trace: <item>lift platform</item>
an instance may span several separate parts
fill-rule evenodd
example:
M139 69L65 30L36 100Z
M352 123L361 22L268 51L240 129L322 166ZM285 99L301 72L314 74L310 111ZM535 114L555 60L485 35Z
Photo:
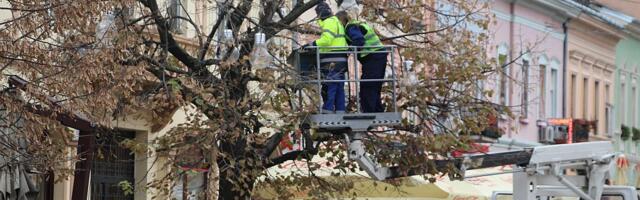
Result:
M384 180L415 175L422 175L426 173L426 166L444 169L455 167L458 173L450 174L450 178L456 180L464 180L466 170L486 168L509 165L514 165L514 182L513 199L524 200L544 199L560 195L570 196L588 200L598 200L605 194L619 194L629 200L638 200L637 193L634 188L605 186L605 181L609 178L612 165L616 155L610 142L591 142L529 147L518 150L494 153L482 153L449 158L435 161L435 165L419 166L408 170L403 166L384 166L380 164L365 151L364 140L369 129L380 126L393 126L401 124L401 114L398 110L397 101L398 82L394 58L395 46L379 46L383 51L375 51L389 53L390 61L387 66L391 71L391 76L383 79L359 79L360 70L358 66L357 55L363 53L373 53L351 46L346 47L333 47L347 50L324 52L319 52L317 47L309 47L294 51L294 64L300 75L299 81L304 85L317 88L318 99L321 99L322 84L330 82L346 82L349 89L348 97L355 97L356 111L343 114L320 114L321 104L318 104L318 114L312 114L305 122L310 128L335 134L342 134L348 147L348 158L356 162L371 177L377 180ZM382 113L365 113L361 112L359 101L360 83L370 81L384 82L390 86L391 90L391 100L392 109ZM353 59L349 68L349 72L345 80L323 80L320 67L320 57L324 54L347 54ZM570 169L587 173L567 173ZM303 91L298 90L300 102L303 98Z
M313 114L307 118L307 122L313 129L320 130L348 130L356 132L366 132L368 129L380 126L393 126L401 124L401 114L398 110L397 103L398 80L396 70L395 54L396 46L388 45L383 46L376 46L371 48L380 48L379 50L373 51L366 50L354 46L336 47L322 47L320 48L339 49L347 49L327 52L322 52L318 51L318 47L307 47L294 51L293 64L299 72L299 82L305 85L309 85L316 87L317 91L322 91L322 84L332 82L345 82L347 86L347 99L354 99L356 107L355 111L342 114L323 114L319 113L322 104L318 104L318 114ZM390 87L390 94L381 94L384 96L390 96L391 101L386 103L392 105L392 110L379 113L365 113L361 112L360 99L360 84L364 82L383 82ZM387 67L391 72L391 76L381 79L360 79L362 73L357 59L358 55L364 53L388 53L389 59ZM346 80L324 80L321 73L320 57L327 54L342 54L349 55L350 60ZM300 99L304 98L300 89L299 94ZM317 92L319 99L322 99L321 92Z

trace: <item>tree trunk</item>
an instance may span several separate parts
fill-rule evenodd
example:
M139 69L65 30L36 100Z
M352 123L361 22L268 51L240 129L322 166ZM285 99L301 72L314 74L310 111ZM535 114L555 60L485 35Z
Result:
M254 182L255 184L255 179L247 180L240 180L240 176L239 178L236 173L234 176L228 176L227 173L221 172L220 174L220 178L218 194L218 200L247 200L251 199L251 192L253 188ZM243 181L245 182L247 187L239 187L234 185L233 182L237 183Z
M207 175L207 199L213 200L219 198L219 180L220 182L219 170L218 166L216 162L212 162L208 172ZM214 160L216 159L212 159L210 160Z
M219 180L218 189L218 199L223 200L249 200L251 197L251 193L256 179L254 163L249 162L248 160L255 160L255 154L251 154L246 151L247 146L244 137L233 142L221 142L220 147L220 151L228 156L219 156L218 159ZM244 160L244 165L239 163Z

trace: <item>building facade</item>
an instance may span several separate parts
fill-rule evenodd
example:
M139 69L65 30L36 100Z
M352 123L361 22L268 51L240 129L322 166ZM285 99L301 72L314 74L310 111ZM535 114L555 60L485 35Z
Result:
M552 118L560 118L562 114L562 96L564 89L562 85L564 78L562 74L563 52L563 44L565 37L562 26L567 16L562 12L537 1L512 1L501 0L493 2L491 10L495 15L495 25L488 30L493 33L493 43L496 48L488 53L495 57L500 68L498 74L493 78L491 86L494 91L493 101L509 108L513 113L513 117L502 116L499 122L506 134L502 137L534 142L538 142L538 135L540 122L544 122Z
M625 174L628 178L618 180L619 183L637 186L637 181L631 181L639 179L637 170L635 170L638 165L638 156L640 153L640 141L634 140L633 136L625 138L621 137L621 128L623 125L631 128L639 128L640 122L638 118L638 103L637 88L640 88L640 41L632 38L625 38L619 42L616 48L616 66L618 66L615 80L616 90L615 100L617 108L615 111L617 117L615 121L614 132L614 140L616 149L622 151L627 159L632 161L626 169L622 169L622 165L619 170L627 170Z
M501 71L485 85L494 92L492 99L495 103L508 107L513 111L513 116L501 116L499 122L506 132L503 137L532 142L540 142L540 132L550 119L563 118L582 119L596 122L595 128L590 134L590 140L606 140L613 138L618 149L624 151L629 160L639 160L640 142L621 139L619 130L621 125L640 128L640 79L640 41L634 35L633 29L624 25L620 26L620 21L629 20L612 11L595 8L569 0L549 1L524 1L496 0L491 3L491 11L495 16L496 23L490 26L493 46L487 53L496 58ZM118 130L143 143L151 143L155 138L164 134L178 124L186 122L187 116L194 111L191 107L175 109L170 115L171 123L159 128L150 127L145 120L121 119L112 122ZM135 188L142 188L167 173L159 169L164 161L162 156L151 153L133 153L134 162L129 165L131 173L123 175L132 180ZM173 14L180 15L187 13L192 16L200 30L209 30L216 19L216 8L206 1L194 0L168 0L161 5L169 6L180 5L186 10L173 10ZM70 199L74 183L72 178L54 184L54 199ZM195 29L189 25L179 23L172 28L180 33L177 39L187 45L196 39ZM195 189L206 179L203 174L188 177L187 183L178 180L177 185L189 184ZM135 189L134 199L151 199L153 191ZM301 21L308 21L316 16L311 11L303 15ZM629 172L627 180L637 180L636 172ZM619 184L636 185L634 181L619 182ZM88 194L93 194L100 188L88 185L93 191ZM11 15L0 12L0 18L7 18ZM178 186L173 194L183 194ZM624 170L635 169L635 163ZM252 11L252 16L257 16L257 11ZM633 19L628 24L638 23ZM90 183L99 183L96 178ZM172 197L180 199L181 195ZM92 177L98 177L95 172Z
M166 178L167 171L167 161L164 156L158 155L155 151L139 152L134 152L120 146L118 141L112 141L106 138L97 137L99 144L97 148L109 149L111 154L119 156L111 158L109 154L105 154L107 158L100 158L94 157L89 177L88 185L84 185L87 190L87 199L134 199L139 200L152 199L159 193L151 189L146 189L149 183ZM210 30L216 21L218 12L216 2L196 0L157 0L161 10L167 10L162 14L184 17L189 16L194 22L194 26L184 21L177 20L171 22L171 29L174 33L175 40L183 44L184 48L191 51L196 46L198 39L195 25L200 30ZM153 144L155 139L166 134L170 130L179 124L186 123L189 115L196 111L191 107L177 108L167 113L165 123L159 126L154 126L150 121L146 113L129 113L129 117L114 120L110 125L114 129L108 133L124 138L132 139L143 144ZM78 176L71 176L58 180L50 186L41 189L52 192L46 199L72 199ZM205 185L203 173L188 177L189 187L184 187L187 177L178 177L173 185L169 186L172 192L169 197L156 197L156 199L182 199L183 189L197 190ZM18 75L9 68L3 69L0 78L0 89L6 88L9 75ZM134 189L132 194L125 195L118 185L121 181L128 181ZM69 146L69 157L78 157L79 141L72 141ZM11 19L12 15L10 9L6 9L0 12L0 21ZM0 2L6 8L11 8L8 2ZM73 162L67 161L68 166L73 168ZM153 32L148 33L153 36Z
M568 56L566 79L566 87L567 91L565 101L565 118L580 119L596 122L595 130L590 132L590 139L599 140L606 140L610 134L610 130L612 117L613 88L615 67L615 47L617 43L623 36L621 32L616 31L615 27L601 21L590 15L581 15L572 19L568 26L568 31L569 35L567 52Z

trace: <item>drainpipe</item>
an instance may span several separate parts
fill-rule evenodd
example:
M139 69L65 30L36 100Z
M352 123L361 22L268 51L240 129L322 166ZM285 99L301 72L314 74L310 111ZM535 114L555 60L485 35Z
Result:
M510 12L509 10L510 15L509 30L509 49L508 53L509 55L509 59L513 59L514 43L514 32L515 10L515 2L518 0L514 0L509 3L510 8ZM513 94L513 88L512 84L507 84L508 90L510 95L508 95L508 98L506 104L509 108L510 106L510 102L512 102ZM512 139L512 130L508 128L508 137ZM509 69L509 73L508 76L513 77L514 70ZM508 119L510 126L513 122L513 119L509 118L509 121ZM511 82L511 80L508 81Z
M563 89L562 96L562 116L566 118L567 116L567 101L566 103L567 97L567 81L571 80L567 80L567 76L568 50L568 23L570 22L571 18L567 18L562 24L563 31L564 35L563 44L563 64L562 68L563 78L562 85Z

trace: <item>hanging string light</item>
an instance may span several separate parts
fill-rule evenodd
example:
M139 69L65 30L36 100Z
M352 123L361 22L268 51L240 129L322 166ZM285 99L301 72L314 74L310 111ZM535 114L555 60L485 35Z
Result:
M231 29L224 29L223 33L223 37L221 39L222 47L221 52L224 52L223 56L227 52L229 47L233 46L234 42L234 40L233 33ZM229 62L234 62L238 60L240 55L240 46L235 46L237 47L234 47L228 59Z
M409 87L416 86L419 82L417 76L414 71L412 67L412 66L414 62L410 60L406 60L403 64L404 68L404 76L401 81L401 85L405 87Z
M234 62L238 61L240 54L240 46L235 46L230 56L229 57L228 61L233 62Z
M266 37L264 33L259 32L255 34L255 41L253 50L251 54L251 59L250 61L253 68L254 69L262 69L266 68L271 67L271 63L273 59L271 55L269 54L268 49L266 45Z
M233 33L231 29L224 29L223 33L224 33L223 35L222 42L226 44L232 43L233 41Z
M229 48L233 43L234 39L233 37L233 33L231 29L222 29L221 35L219 37L219 42L218 40L219 46L219 50L218 55L221 57L226 56L229 50Z
M112 30L113 30L114 27L115 15L113 12L107 12L104 16L103 14L102 20L97 24L96 29L96 33L95 37L96 37L97 44L105 46L110 46L111 44L111 36L107 33Z

